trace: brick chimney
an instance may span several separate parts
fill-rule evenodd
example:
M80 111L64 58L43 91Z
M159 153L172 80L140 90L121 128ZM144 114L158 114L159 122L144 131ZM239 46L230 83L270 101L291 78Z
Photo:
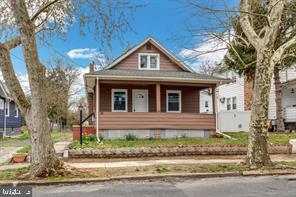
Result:
M94 72L94 62L93 62L89 64L89 70L90 74L92 72Z

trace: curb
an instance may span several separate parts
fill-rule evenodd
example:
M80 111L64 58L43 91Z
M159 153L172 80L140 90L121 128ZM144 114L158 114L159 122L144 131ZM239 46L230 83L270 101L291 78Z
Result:
M79 179L63 180L57 181L47 180L25 181L19 180L21 181L0 181L0 186L26 186L24 185L39 186L55 185L66 184L80 184L89 183L102 182L113 181L134 180L149 180L154 179L152 180L171 178L209 178L226 177L230 177L241 176L243 175L239 172L229 172L225 173L188 173L178 174L156 175L151 175L129 176L122 176L106 178L93 178Z
M107 178L97 178L77 179L65 180L55 181L49 180L41 181L43 180L29 181L0 181L0 186L24 186L28 185L33 186L43 186L69 184L81 184L101 182L115 181L134 180L157 180L161 179L180 178L208 178L231 177L249 177L254 176L252 177L263 176L268 176L291 175L295 175L296 173L294 172L279 172L259 173L255 173L233 172L227 172L225 173L192 173L178 174L156 175L152 175L130 176L122 176Z

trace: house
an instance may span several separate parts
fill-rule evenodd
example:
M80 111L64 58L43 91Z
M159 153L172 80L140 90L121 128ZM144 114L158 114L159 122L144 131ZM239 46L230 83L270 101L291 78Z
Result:
M195 137L205 137L210 135L210 133L216 130L216 126L215 107L213 107L212 113L203 113L200 109L200 93L205 89L210 89L212 101L211 105L215 106L215 94L215 90L218 85L230 81L225 79L196 73L157 41L153 38L148 38L123 54L102 70L94 71L93 65L90 65L90 72L84 75L86 89L88 100L88 107L89 113L95 113L95 120L89 122L94 126L97 135L102 135L108 139L123 138L126 134L131 134L135 135L139 138L168 138L184 136Z
M14 133L19 133L22 121L22 118L20 112L15 103L10 96L10 94L6 85L6 84L0 81L0 136L7 136L14 135Z
M226 70L218 75L220 76L232 79L233 82L219 86L216 91L217 98L218 124L218 129L221 131L248 131L250 119L250 113L252 101L252 81L247 81L244 76L240 76L235 72L231 70ZM282 103L284 119L285 125L287 129L296 129L296 66L292 66L291 68L281 71L280 75L280 79L282 84ZM271 86L269 105L269 118L276 126L276 109L275 96L274 79ZM209 102L211 100L210 96L204 94L201 100Z

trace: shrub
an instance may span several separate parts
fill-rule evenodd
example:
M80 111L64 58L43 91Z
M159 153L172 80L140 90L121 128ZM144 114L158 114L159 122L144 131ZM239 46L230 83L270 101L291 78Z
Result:
M125 139L128 141L134 141L138 138L133 134L132 134L128 133L130 134L125 135Z
M100 141L104 141L104 136L103 135L99 135L99 137Z
M88 137L88 141L97 141L97 137L94 135L89 135Z

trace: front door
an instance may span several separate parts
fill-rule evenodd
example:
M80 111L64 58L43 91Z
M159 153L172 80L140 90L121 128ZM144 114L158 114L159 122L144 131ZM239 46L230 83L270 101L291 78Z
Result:
M148 90L146 89L134 89L133 92L133 112L148 112Z

